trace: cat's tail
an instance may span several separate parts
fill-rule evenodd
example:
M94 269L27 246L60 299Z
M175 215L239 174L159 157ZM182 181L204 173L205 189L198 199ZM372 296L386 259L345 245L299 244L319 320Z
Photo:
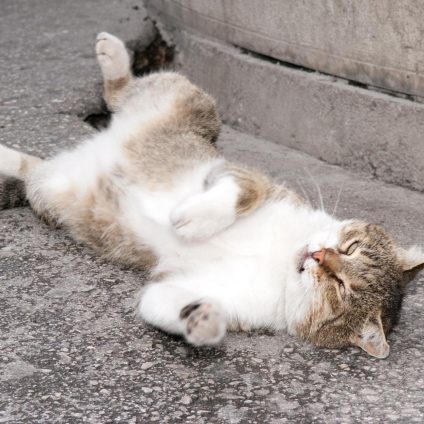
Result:
M27 204L25 185L24 181L27 174L32 167L41 162L39 158L16 151L5 146L0 145L0 210L23 206Z

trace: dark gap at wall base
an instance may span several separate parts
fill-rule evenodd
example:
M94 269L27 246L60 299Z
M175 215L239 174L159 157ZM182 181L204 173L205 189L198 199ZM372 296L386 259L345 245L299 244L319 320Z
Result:
M243 47L233 44L233 47L237 48L241 53L270 63L275 65L284 66L284 67L298 70L309 73L315 73L321 75L327 76L335 81L340 81L359 88L385 94L397 98L419 103L424 103L424 98L400 92L366 84L358 81L340 77L300 65L274 58L274 57L261 54Z

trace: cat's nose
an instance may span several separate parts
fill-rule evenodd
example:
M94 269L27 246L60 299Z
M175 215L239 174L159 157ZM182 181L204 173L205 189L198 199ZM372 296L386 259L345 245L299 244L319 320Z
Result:
M327 254L327 250L326 248L322 248L321 250L314 252L311 254L312 258L316 260L317 261L319 265L322 265L324 263L326 252Z
M320 250L312 253L311 256L320 266L325 265L326 268L328 268L334 272L338 272L343 265L340 259L340 255L334 249L330 248L323 248Z

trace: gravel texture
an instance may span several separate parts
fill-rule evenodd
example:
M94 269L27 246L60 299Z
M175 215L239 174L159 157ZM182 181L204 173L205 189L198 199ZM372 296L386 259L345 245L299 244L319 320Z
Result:
M424 319L422 314L424 299L423 276L410 285L400 324L390 336L391 354L387 360L374 360L355 348L339 351L316 349L287 335L264 332L230 334L221 347L213 349L193 349L178 338L168 336L141 323L133 314L134 296L145 280L143 274L104 263L83 246L77 245L61 230L52 230L36 218L28 208L0 211L0 423L255 423L424 422ZM143 36L143 5L136 0L107 2L97 0L72 2L3 0L0 21L0 86L0 142L47 157L93 131L82 119L99 107L100 78L93 52L93 42L96 32L107 29L130 41ZM317 204L316 188L307 173L311 173L322 190L325 205L331 212L342 187L337 216L369 219L387 226L402 244L424 243L424 195L369 179L323 163L309 156L225 127L218 145L228 157L261 168L279 180L288 180L295 189L304 189Z

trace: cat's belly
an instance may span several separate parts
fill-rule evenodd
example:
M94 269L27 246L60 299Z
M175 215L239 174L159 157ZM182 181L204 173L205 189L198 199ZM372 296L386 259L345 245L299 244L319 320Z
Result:
M204 190L204 182L210 170L223 160L219 159L210 162L201 164L176 176L171 186L166 187L160 186L154 189L149 189L139 185L128 185L122 193L120 200L120 208L122 212L120 219L123 225L127 226L130 231L138 236L158 254L160 260L175 264L185 261L181 258L193 257L193 248L195 251L199 243L181 239L177 235L171 223L171 215L175 208L188 198Z
M286 324L284 317L285 287L290 258L290 250L276 249L275 240L275 223L272 218L274 208L271 206L247 219L240 219L230 228L215 236L201 242L183 242L173 234L167 248L173 244L173 250L169 249L161 258L164 271L171 270L175 271L175 283L188 291L196 292L200 298L216 300L228 314L228 321L233 327L254 328L268 327L275 329L285 328Z

